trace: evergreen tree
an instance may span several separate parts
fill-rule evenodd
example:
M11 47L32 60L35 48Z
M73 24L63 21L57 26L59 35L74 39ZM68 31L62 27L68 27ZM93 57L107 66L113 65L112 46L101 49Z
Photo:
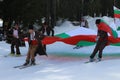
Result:
M54 26L55 24L56 18L60 18L59 17L63 18L67 18L71 20L78 20L83 16L87 15L94 16L95 12L98 17L101 12L103 16L104 16L108 14L108 16L113 16L113 7L114 1L112 0L76 0L78 1L74 0L4 0L3 3L3 9L2 7L4 19L10 18L12 20L17 20L15 21L23 20L24 23L28 24L33 22L37 20L39 20L40 22L38 23L41 23L41 19L42 17L46 17L46 18L51 25ZM118 0L116 0L116 7L120 8L120 1Z

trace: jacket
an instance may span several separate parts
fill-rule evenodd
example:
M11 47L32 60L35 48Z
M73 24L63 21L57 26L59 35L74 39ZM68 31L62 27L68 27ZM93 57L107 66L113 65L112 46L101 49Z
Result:
M51 31L52 33L51 37L52 36L54 36L54 31L51 27L47 27L46 30L47 36L50 36ZM42 33L43 35L45 33L45 29L42 25L42 28L40 30Z

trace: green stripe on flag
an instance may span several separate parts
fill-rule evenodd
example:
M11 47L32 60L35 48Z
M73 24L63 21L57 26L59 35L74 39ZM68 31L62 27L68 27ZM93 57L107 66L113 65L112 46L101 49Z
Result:
M79 42L75 45L80 46L89 46L97 44L94 42L82 41Z
M116 31L111 28L113 36L116 38L118 37L118 35Z
M115 43L117 44L111 44L109 45L116 46L120 46L120 43Z
M85 41L81 41L77 43L76 46L91 46L96 44L96 42L91 42ZM109 44L112 46L120 46L120 43L115 43L117 44Z
M120 26L118 26L117 30L120 31Z
M61 33L61 34L54 35L61 38L66 38L71 37L69 35L65 33Z
M120 14L120 11L118 10L114 10L114 14Z

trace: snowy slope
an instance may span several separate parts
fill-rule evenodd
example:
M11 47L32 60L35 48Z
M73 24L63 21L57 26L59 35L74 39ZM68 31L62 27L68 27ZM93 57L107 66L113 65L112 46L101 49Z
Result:
M0 79L3 80L120 80L120 63L119 65L120 59L119 58L120 51L119 47L112 46L108 46L104 49L103 53L109 55L108 57L104 56L103 57L103 61L98 63L95 62L86 64L84 62L88 60L89 58L89 56L92 52L95 46L81 47L83 48L77 49L73 49L74 46L62 43L63 42L57 42L53 44L47 45L47 49L48 57L42 56L37 56L36 58L36 62L38 65L24 69L21 69L23 70L12 68L15 66L23 64L25 62L26 54L28 49L28 45L25 47L21 47L20 49L23 56L19 57L9 57L11 56L6 57L4 57L10 53L10 45L5 43L4 41L2 42L0 42ZM79 35L80 34L84 33L88 34L88 32L82 28L81 28L78 27L80 26L74 26L67 22L61 27L57 27L55 28L56 34L61 32L75 33L71 35L73 35L80 31ZM90 31L89 33L94 34L96 34L96 30L91 30L92 29L91 27ZM117 56L110 56L114 54L117 54ZM92 26L93 23L88 23ZM75 30L75 32L70 31L72 30ZM77 31L77 28L79 28L79 29ZM86 55L85 57L82 55ZM66 26L69 25L69 27ZM59 56L60 55L62 56ZM72 56L69 56L70 55Z
M27 68L22 70L13 68L14 66L19 65L24 63L25 59L26 56L18 57L3 57L3 55L8 53L10 51L4 47L10 47L10 45L6 45L3 41L0 45L2 45L0 49L4 54L0 54L0 79L3 80L37 80L120 80L120 69L119 71L120 63L119 65L120 60L118 59L112 59L114 60L107 59L103 59L104 61L97 63L91 63L85 64L84 62L88 60L86 59L81 58L77 58L67 57L69 58L59 57L55 58L54 56L52 57L51 58L50 53L48 58L44 57L41 57L37 56L36 59L37 64L39 64L39 65ZM21 48L21 51L24 53L27 51L23 49L25 48Z

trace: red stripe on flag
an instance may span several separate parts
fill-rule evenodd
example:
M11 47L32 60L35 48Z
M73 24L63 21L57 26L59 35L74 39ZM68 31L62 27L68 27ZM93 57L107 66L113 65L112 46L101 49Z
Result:
M51 37L45 37L42 41L42 43L47 45L50 44L54 43L58 41L66 43L66 44L75 45L79 42L82 41L95 42L96 42L96 35L78 35L76 36L75 36L67 38ZM114 38L110 36L109 35L108 40L109 45L110 43L115 44L116 43L120 43L120 38ZM24 40L26 41L29 39L25 38Z
M51 44L55 42L60 40L62 38L56 37L45 37L42 41L43 44Z
M120 18L120 14L114 14L115 19L116 18Z

